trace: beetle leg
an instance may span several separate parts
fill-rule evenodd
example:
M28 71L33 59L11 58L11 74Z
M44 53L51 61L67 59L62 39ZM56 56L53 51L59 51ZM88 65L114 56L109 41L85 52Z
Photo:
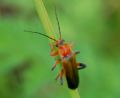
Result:
M83 69L87 66L86 65L82 63L78 62L80 63L77 63L77 68L78 70ZM76 55L80 53L80 51L77 51L72 54L75 55Z
M86 65L82 63L77 63L77 68L78 70L86 68Z
M56 79L57 81L60 76L60 81L62 86L63 84L63 77L64 71L63 68L57 76Z
M59 52L54 50L54 48L52 44L50 44L51 51L50 54L52 56L56 56L60 53Z
M60 63L61 61L61 59L58 59L53 66L51 70L53 71L55 69L56 65Z
M64 70L62 68L60 75L60 82L62 86L63 84L63 78Z
M56 56L60 53L58 51L54 51L56 52L51 51L50 54L52 56Z
M58 79L60 76L60 72L55 79L55 80L59 80Z

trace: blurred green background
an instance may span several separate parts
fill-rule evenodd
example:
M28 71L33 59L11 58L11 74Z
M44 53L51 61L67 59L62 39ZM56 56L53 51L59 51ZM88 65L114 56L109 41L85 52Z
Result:
M45 5L53 25L57 34L58 32L57 25L53 5L55 4L57 7L57 11L62 31L62 37L68 42L74 42L74 50L80 50L81 52L77 57L77 61L84 62L88 67L84 70L79 71L80 80L80 84L78 89L81 96L81 98L120 98L120 65L120 4L120 0L44 0ZM45 33L44 29L35 9L34 0L0 0L0 98L71 98L70 93L66 85L61 86L59 82L54 80L56 76L60 69L57 67L55 71L51 72L51 68L55 60L49 55L50 51L49 43L47 38L23 31L28 30L41 32Z

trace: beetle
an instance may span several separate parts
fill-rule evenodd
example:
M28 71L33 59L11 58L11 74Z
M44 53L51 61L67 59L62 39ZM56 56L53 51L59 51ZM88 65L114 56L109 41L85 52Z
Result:
M79 69L83 69L87 66L84 64L76 61L76 55L80 53L79 51L74 52L72 49L72 44L64 42L66 41L62 39L61 34L60 26L56 10L56 7L55 9L55 14L58 26L59 34L59 38L57 41L56 39L44 34L39 32L27 31L28 32L36 33L44 36L54 41L54 42L50 44L51 51L50 54L52 57L60 56L59 57L58 61L57 59L53 66L51 70L53 71L58 64L60 63L62 64L62 68L58 75L57 74L56 81L59 77L62 85L63 83L63 76L65 76L67 81L68 87L68 88L73 89L74 89L78 88L79 82L79 78L78 71Z

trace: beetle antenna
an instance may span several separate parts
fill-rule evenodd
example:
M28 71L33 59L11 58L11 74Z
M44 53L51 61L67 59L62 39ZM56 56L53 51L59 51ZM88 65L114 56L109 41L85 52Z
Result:
M57 41L57 40L49 36L39 32L30 31L24 30L26 32L36 33L46 37L52 40Z
M58 26L58 27L60 38L61 40L61 30L59 21L57 13L56 6L55 7L55 14Z

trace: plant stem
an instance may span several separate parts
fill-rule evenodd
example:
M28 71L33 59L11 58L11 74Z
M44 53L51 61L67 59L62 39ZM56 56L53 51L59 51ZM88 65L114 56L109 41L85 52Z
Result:
M35 2L35 6L40 19L42 22L44 28L48 36L50 36L54 38L56 37L54 31L54 29L53 28L50 20L46 10L42 0L34 0ZM50 41L51 43L51 40Z
M74 90L70 90L70 91L72 98L80 98L80 96L78 90L78 89Z
M54 38L56 37L56 34L54 32L54 28L53 30L52 24L49 18L46 10L44 4L42 0L34 0L35 2L36 9L38 13L39 17L41 20L43 24L43 26L47 34L48 35ZM71 97L74 98L80 98L80 96L77 89L75 90L69 90L70 94L71 92ZM51 43L51 40L50 41Z

